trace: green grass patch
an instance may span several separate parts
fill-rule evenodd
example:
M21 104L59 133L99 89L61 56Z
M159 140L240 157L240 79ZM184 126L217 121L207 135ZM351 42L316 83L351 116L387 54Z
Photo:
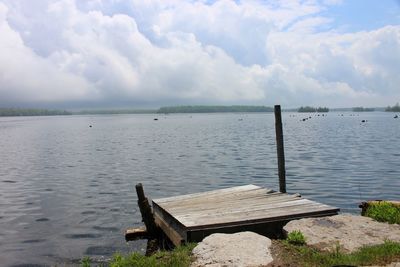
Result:
M400 207L393 204L389 202L383 201L379 201L381 202L372 203L369 205L365 213L365 216L370 217L378 221L383 222L387 222L391 224L400 224Z
M290 232L287 237L287 242L294 245L305 245L306 241L306 240L302 232L298 230L297 230Z
M366 265L381 265L400 260L400 243L390 241L386 241L384 244L362 248L354 253L347 254L342 252L339 246L336 247L333 252L322 252L316 249L306 246L298 246L292 245L287 242L281 242L281 248L284 252L285 257L284 261L288 263L297 263L298 266L318 266L325 267L339 265L361 266Z
M89 257L87 256L85 256L81 261L81 266L84 267L90 267L91 262Z
M145 256L138 253L133 253L125 256L119 253L116 253L109 264L110 267L166 267L168 266L185 267L189 266L192 261L191 253L196 244L190 243L184 246L180 246L171 251L160 251L150 256Z

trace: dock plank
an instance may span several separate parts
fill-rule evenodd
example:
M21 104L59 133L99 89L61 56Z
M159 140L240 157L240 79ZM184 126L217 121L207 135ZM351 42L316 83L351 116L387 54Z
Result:
M267 190L258 189L247 192L243 192L239 194L233 194L220 197L214 196L209 196L202 198L191 199L187 199L183 201L179 201L179 205L176 206L177 202L159 203L157 200L157 203L162 204L162 206L166 208L170 208L183 207L189 205L195 205L197 204L205 206L208 203L218 203L223 202L223 203L231 201L242 201L248 199L252 200L260 197L266 199L270 199L284 195L288 195L276 192L271 193Z
M261 189L261 187L250 184L251 185L238 186L229 188L214 190L206 192L189 194L177 196L163 198L157 199L157 203L161 204L169 202L182 201L187 199L191 201L196 200L194 199L198 198L202 199L206 197L218 196L231 195L232 193L239 192L248 192L251 190L257 189Z
M183 216L176 216L176 219L181 222L187 227L195 226L198 224L211 224L215 223L231 222L244 221L248 219L265 219L272 218L276 216L281 216L293 214L296 214L300 212L312 212L326 209L327 206L315 203L311 203L305 199L301 200L295 201L288 203L283 203L270 208L266 208L265 206L260 206L259 208L247 209L235 210L233 209L229 211L225 212L200 214Z
M187 215L191 216L192 215L209 211L210 212L226 211L232 209L238 210L245 209L252 209L256 207L269 205L273 205L277 203L296 201L298 198L291 196L282 196L266 202L262 197L258 197L253 200L230 201L215 203L217 204L212 205L212 203L203 206L199 205L189 205L182 207L177 207L171 208L168 210L176 216L181 215Z

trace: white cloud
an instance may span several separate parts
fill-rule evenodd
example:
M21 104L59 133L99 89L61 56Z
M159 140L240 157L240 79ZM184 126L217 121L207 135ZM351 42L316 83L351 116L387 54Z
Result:
M334 106L353 105L388 105L400 96L400 79L396 72L400 67L400 26L387 26L373 31L342 34L334 31L321 31L321 26L329 25L331 19L321 16L320 12L329 4L340 4L332 2L321 4L315 1L287 1L266 3L257 1L241 3L225 0L214 3L175 1L105 1L41 0L31 4L21 0L10 0L0 4L0 105L11 103L24 103L39 104L69 102L103 104L107 102L114 103L251 103L271 105L277 103L292 106L310 104Z
M7 7L0 3L0 75L0 94L2 102L30 102L65 101L78 100L84 97L92 96L97 97L94 88L81 77L70 73L61 72L57 70L52 62L39 56L30 48L25 46L23 41L18 33L11 29L9 25L5 19L7 15Z

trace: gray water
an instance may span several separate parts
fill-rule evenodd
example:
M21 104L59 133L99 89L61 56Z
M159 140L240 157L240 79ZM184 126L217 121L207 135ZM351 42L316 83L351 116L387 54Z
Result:
M134 184L143 182L147 196L155 198L248 184L253 184L274 189L278 188L274 117L272 113L251 114L124 115L75 116L53 117L16 117L0 118L0 266L75 264L85 255L104 261L115 252L142 251L145 245L143 241L125 243L123 233L126 227L142 225L137 205ZM398 199L400 195L400 119L393 119L394 114L381 112L365 113L329 113L326 117L294 113L283 113L288 192L301 193L304 197L339 207L344 212L358 213L358 202L369 199ZM313 116L308 121L300 121L306 116Z

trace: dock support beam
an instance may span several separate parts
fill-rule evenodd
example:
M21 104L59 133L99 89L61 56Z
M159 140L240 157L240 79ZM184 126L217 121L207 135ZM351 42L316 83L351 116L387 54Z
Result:
M145 196L142 184L140 183L135 186L138 198L138 206L139 206L142 217L142 219L146 227L146 229L149 235L152 236L156 237L158 232L158 231L151 208L147 198Z
M154 216L150 205L147 198L145 196L142 184L140 183L135 186L138 198L138 206L139 206L143 221L146 227L146 233L142 234L149 236L146 249L146 256L151 255L158 250L160 241L160 231L155 222Z
M282 124L281 113L281 109L280 105L274 105L275 121L276 138L277 152L278 163L279 185L279 191L283 193L286 193L286 186L285 167L284 146L283 135Z

